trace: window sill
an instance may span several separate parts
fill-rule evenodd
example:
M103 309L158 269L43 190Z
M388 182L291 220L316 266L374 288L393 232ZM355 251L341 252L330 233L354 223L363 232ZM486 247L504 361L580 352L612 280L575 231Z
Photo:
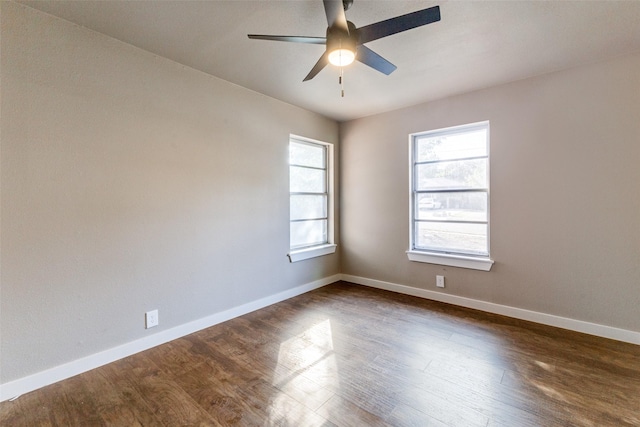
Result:
M458 267L486 271L490 271L494 261L485 257L476 257L455 255L435 253L431 252L407 251L407 253L409 260L419 262Z
M287 256L289 257L291 263L308 259L322 256L330 254L335 253L337 246L336 244L325 244L327 245L316 246L314 247L291 251Z

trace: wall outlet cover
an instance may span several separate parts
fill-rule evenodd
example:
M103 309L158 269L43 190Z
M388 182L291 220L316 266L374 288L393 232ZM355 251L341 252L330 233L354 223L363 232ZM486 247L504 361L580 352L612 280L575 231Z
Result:
M159 323L158 310L151 310L153 311L146 312L145 315L145 327L146 329L157 326Z

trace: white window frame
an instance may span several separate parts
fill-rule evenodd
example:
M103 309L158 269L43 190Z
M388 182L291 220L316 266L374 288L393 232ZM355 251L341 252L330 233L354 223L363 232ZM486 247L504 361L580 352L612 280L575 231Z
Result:
M409 249L406 253L410 261L466 268L486 271L490 271L494 262L490 257L490 176L489 172L490 146L489 121L485 121L464 125L438 129L426 132L415 133L409 135L409 155L410 205L409 209L410 215L410 224ZM415 229L416 225L415 212L416 196L417 192L415 188L415 168L416 164L415 157L415 140L426 135L446 135L485 127L487 131L487 190L487 256L460 253L433 251L415 248Z
M291 249L287 255L291 263L331 254L335 253L337 246L334 239L334 151L333 144L304 137L291 134L289 140L289 147L292 142L321 146L325 150L326 162L326 174L327 180L326 184L327 194L327 241L321 244L295 249ZM293 193L290 192L290 200ZM292 221L290 216L289 220Z

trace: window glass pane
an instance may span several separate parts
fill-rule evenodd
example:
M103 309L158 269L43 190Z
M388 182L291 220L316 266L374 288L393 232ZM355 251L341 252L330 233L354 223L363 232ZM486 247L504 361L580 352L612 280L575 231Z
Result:
M423 164L416 165L416 190L464 189L467 188L482 189L487 188L487 159L477 159L473 160L462 160Z
M458 159L482 156L487 156L487 129L470 130L450 134L428 135L416 138L416 162Z
M485 224L436 223L426 222L416 222L415 237L415 249L435 250L435 251L464 253L482 255L488 255L487 228L489 227Z
M290 164L294 165L305 166L320 168L325 168L325 154L326 150L324 146L307 144L303 143L292 142L290 145Z
M290 242L291 248L297 248L327 243L327 220L315 220L313 221L290 222Z
M303 167L291 166L290 169L290 192L305 192L324 193L326 190L326 170L312 169Z
M484 192L446 192L444 193L422 193L416 194L416 205L415 218L445 221L487 221L488 217L487 213L488 209L487 203L488 195Z
M290 220L309 219L326 218L326 195L291 195L290 200Z

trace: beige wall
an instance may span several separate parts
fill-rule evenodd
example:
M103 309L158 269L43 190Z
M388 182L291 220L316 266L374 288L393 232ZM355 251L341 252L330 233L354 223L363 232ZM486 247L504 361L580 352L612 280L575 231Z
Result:
M640 125L640 53L608 62L589 65L341 124L341 175L342 273L435 291L435 274L445 274L446 293L640 332ZM409 243L408 134L489 119L491 128L491 254L495 262L491 273L410 262L405 255Z
M200 318L340 272L338 254L292 264L288 263L288 135L292 133L337 144L339 126L333 121L223 81L12 2L2 2L1 199L1 382L6 382ZM160 327L144 330L144 311L159 309Z
M322 117L244 89L20 5L1 1L0 231L0 384L122 344L339 272L436 291L435 274L446 274L447 293L640 332L640 188L640 54L548 75L342 124L340 128L341 234L338 254L293 264L288 263L288 194L287 143L289 132L337 144L339 125ZM409 262L404 254L408 246L408 133L484 120L491 120L491 251L496 263L490 273ZM143 312L160 309L160 327L144 331Z

